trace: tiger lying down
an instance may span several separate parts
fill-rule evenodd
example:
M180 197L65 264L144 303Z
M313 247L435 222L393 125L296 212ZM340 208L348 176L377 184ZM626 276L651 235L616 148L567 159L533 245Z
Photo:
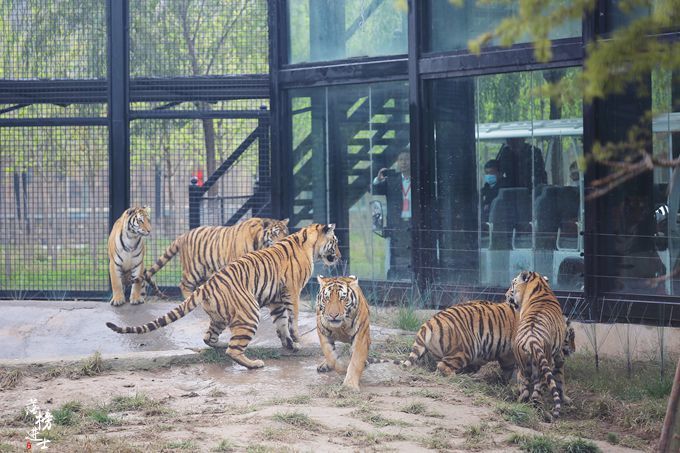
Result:
M298 314L300 293L312 274L314 261L319 259L327 266L336 264L341 257L334 231L335 225L313 224L287 237L267 248L250 253L227 265L211 276L206 283L197 289L180 305L165 315L144 325L135 327L120 327L108 322L107 327L119 333L144 333L152 331L178 320L194 309L200 303L210 318L210 324L203 341L211 347L226 347L227 354L236 362L248 368L259 368L264 366L263 360L251 360L244 353L258 327L261 307L268 305L283 347L296 351L299 347ZM231 329L231 337L227 345L219 343L218 338L227 326Z
M427 352L436 359L438 371L445 375L457 373L475 373L485 364L492 361L498 361L501 367L503 379L507 382L512 376L516 363L513 347L519 314L510 304L478 300L453 306L441 311L422 325L418 332L408 359L399 363L407 367L414 365ZM561 348L566 357L575 351L575 332L567 319L568 330Z

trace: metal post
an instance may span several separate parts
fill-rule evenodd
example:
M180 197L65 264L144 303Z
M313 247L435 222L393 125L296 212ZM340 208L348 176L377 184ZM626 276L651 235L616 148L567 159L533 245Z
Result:
M155 213L154 216L156 220L160 220L163 207L162 206L162 173L161 166L156 162L155 169L155 204L154 209Z
M21 211L20 188L20 183L19 174L15 172L13 176L15 199L16 208L17 216L17 220L21 220Z
M196 228L201 225L201 217L200 213L201 203L201 199L203 194L203 190L198 184L198 177L192 177L188 192L189 198L189 228L191 229Z
M28 176L26 172L22 172L22 176L21 177L22 181L23 195L24 215L24 219L27 233L30 233L30 222L28 212L28 197L27 192L28 180Z
M271 212L262 210L271 201L267 199L267 193L270 192L272 187L270 179L270 152L269 117L260 117L258 120L258 128L259 132L258 143L258 175L253 192L253 212L260 212L260 217L271 217ZM268 109L263 105L259 109L264 113Z
M130 170L129 137L129 40L128 32L129 18L129 7L128 0L107 0L108 36L108 68L109 138L109 224L110 228L130 204Z

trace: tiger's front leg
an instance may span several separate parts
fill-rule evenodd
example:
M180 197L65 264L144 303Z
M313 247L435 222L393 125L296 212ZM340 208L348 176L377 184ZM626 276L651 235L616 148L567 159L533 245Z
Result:
M299 344L300 339L298 319L299 319L299 301L300 291L292 291L289 297L289 303L287 306L289 313L289 331L295 345L297 345L297 349L301 348Z
M141 277L144 275L143 260L140 264L132 270L132 287L130 297L130 304L135 305L144 303L144 298L142 294L143 290L144 281Z
M319 339L321 348L324 355L325 359L317 368L317 372L327 372L335 369L338 373L343 373L344 369L338 360L338 357L335 348L335 344L333 339L328 337L317 327L317 330L319 334Z
M123 283L122 279L122 275L118 267L113 259L110 259L109 268L112 291L112 298L110 302L112 306L119 306L125 304L125 296Z
M284 304L278 301L270 304L270 313L276 328L277 334L281 342L283 348L289 349L295 352L299 350L299 344L293 340L289 328L289 313Z
M355 390L359 390L359 383L367 362L369 341L368 336L368 326L363 331L354 336L354 340L351 347L351 355L349 365L343 382L343 386L351 388Z

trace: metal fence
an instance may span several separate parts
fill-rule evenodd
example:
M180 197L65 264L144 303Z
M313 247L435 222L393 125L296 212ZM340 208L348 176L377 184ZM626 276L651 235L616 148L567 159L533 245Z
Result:
M190 228L190 192L210 181L210 188L200 197L198 224L225 224L234 219L266 214L269 207L269 50L266 0L168 0L161 2L133 2L109 0L28 0L20 2L0 0L0 128L0 298L59 298L82 297L108 299L109 294L107 243L109 227L127 206L150 205L154 232L147 243L147 256L154 260L177 235ZM179 269L171 266L158 277L161 284L176 286ZM228 168L211 178L227 162ZM255 133L254 139L242 146Z

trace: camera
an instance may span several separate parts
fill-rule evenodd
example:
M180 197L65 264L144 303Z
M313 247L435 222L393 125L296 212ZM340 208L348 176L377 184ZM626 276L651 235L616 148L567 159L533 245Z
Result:
M388 169L383 172L383 176L387 178L388 177L392 177L397 175L397 174L396 170L392 169Z

